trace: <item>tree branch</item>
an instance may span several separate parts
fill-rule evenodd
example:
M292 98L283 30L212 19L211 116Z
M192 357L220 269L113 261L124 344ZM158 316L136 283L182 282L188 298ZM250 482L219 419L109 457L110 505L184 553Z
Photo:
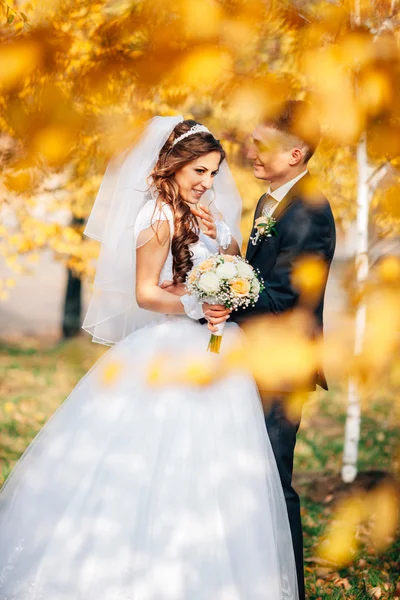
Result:
M381 172L381 174L376 183L375 188L381 180L386 174L389 166L390 166L390 162L385 162L378 166L372 173L368 178L366 182L368 186L369 185L373 184L373 182L377 175ZM385 170L382 172L380 171Z

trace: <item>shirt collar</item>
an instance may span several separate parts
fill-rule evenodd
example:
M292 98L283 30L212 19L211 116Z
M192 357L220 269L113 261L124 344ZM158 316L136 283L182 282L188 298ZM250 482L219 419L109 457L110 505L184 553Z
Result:
M307 168L305 171L273 191L272 192L269 186L267 193L274 198L277 202L281 202L293 186L304 176L308 173Z

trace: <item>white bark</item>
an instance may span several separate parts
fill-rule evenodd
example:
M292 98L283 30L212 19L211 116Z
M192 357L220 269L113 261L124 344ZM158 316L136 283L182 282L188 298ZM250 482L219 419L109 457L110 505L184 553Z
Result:
M356 248L355 255L358 286L362 286L368 276L369 267L368 256L368 225L370 194L370 189L368 184L369 170L365 136L360 142L357 149L358 180L357 193L357 213ZM348 401L345 432L342 472L343 481L352 482L357 474L358 447L360 435L360 421L361 415L359 390L355 379L351 377L348 388ZM362 351L366 322L366 306L364 301L357 307L355 330L354 355L359 355Z
M354 11L352 15L354 24L357 27L361 25L361 0L354 0Z
M355 255L358 286L362 287L368 276L369 268L368 245L369 206L372 193L387 170L387 165L374 170L368 163L366 133L359 142L357 150L358 181L357 194L356 242ZM359 388L355 379L350 377L348 388L348 401L346 421L342 471L342 479L346 482L352 482L357 474L358 449L359 445L361 413ZM366 305L364 299L358 306L356 315L354 351L355 357L361 353L365 334L366 322ZM362 4L361 0L353 0L352 22L356 27L361 25L361 14ZM394 28L388 18L377 33L381 30ZM394 13L396 0L391 0L391 9L390 18Z

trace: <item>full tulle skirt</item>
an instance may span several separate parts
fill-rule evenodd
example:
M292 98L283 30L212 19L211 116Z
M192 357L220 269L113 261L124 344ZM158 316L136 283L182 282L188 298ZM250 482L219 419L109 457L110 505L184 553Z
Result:
M236 372L202 387L186 381L162 386L149 384L149 369L161 357L183 361L193 357L205 357L209 336L207 328L185 318L171 318L160 324L138 330L108 351L89 371L27 449L0 492L0 600L297 600L296 572L287 512L279 477L264 422L263 412L256 386L248 374ZM232 323L224 330L223 349L239 336L238 328ZM207 360L214 360L218 369L218 357L207 354Z

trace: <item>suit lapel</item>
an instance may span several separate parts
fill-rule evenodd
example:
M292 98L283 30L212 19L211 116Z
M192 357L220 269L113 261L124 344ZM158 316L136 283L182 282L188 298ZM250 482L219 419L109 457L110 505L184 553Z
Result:
M278 224L280 220L288 208L299 198L303 196L306 191L312 187L312 179L309 173L307 173L292 187L276 208L272 215ZM262 244L263 238L261 237L256 245L253 245L251 241L249 241L246 255L246 259L250 262ZM266 194L264 194L258 202L253 223L252 235L254 228L254 224L260 204Z
M277 223L286 211L293 203L295 201L300 198L306 194L306 190L311 189L312 185L312 179L309 173L305 174L289 191L279 204L272 215L276 219Z

